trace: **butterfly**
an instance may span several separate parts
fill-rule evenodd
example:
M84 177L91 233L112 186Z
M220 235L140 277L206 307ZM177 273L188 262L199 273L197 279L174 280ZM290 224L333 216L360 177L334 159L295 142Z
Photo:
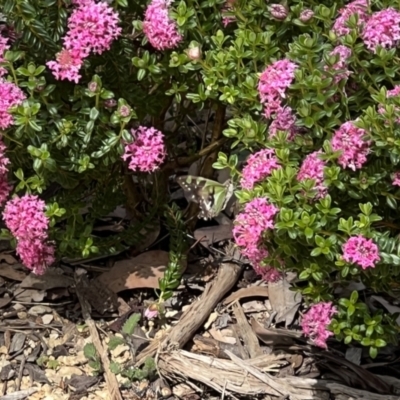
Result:
M233 194L234 190L234 187L230 179L222 184L218 182L200 177L188 175L178 177L177 180L178 184L183 188L186 199L199 204L200 210L198 217L207 220L216 217L224 210Z

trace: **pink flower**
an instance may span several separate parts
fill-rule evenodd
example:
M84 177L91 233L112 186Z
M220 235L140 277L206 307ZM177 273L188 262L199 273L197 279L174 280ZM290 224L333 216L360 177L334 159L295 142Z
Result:
M338 61L332 66L325 65L324 69L327 71L332 70L336 71L340 71L334 78L334 82L337 83L344 79L346 79L350 76L351 72L347 68L348 60L351 55L351 49L343 45L339 45L334 48L334 50L328 55L333 56L338 55L339 57Z
M393 178L392 183L393 186L400 186L400 172L397 172L393 174Z
M83 62L81 58L74 56L68 49L64 49L56 55L56 61L50 61L45 64L52 70L53 74L57 80L68 80L73 82L78 83L81 77L79 73L81 67Z
M346 6L338 11L340 15L336 20L332 29L335 34L339 36L343 36L348 34L352 31L348 26L348 21L352 15L357 14L358 16L358 26L363 26L367 22L368 18L367 9L368 11L368 4L367 0L356 0L346 5Z
M38 196L30 195L26 195L22 197L17 196L7 202L3 214L3 218L7 227L13 235L19 240L21 239L34 238L47 239L47 230L49 225L49 221L44 212L45 208L45 202L39 199Z
M315 14L313 10L309 9L306 9L302 11L299 17L299 20L304 23L308 22L313 18Z
M151 45L156 49L163 50L175 48L183 39L180 33L178 32L176 22L169 17L169 6L172 0L152 0L146 10L143 25L143 31Z
M282 275L279 271L274 268L267 266L263 266L260 264L252 264L253 268L257 275L259 275L264 282L276 282L282 279Z
M304 335L310 337L316 346L323 348L327 348L326 342L329 337L333 336L333 332L332 332L327 329L332 320L333 315L338 312L331 302L321 302L311 306L308 311L304 314L301 323L302 329Z
M380 259L378 246L371 239L367 240L366 238L361 235L357 235L349 238L347 242L343 246L343 259L348 262L357 264L364 269L369 268L374 268L376 263L379 262Z
M68 31L64 39L64 47L61 52L57 54L57 61L51 61L46 64L52 71L56 79L60 80L64 79L78 83L81 77L79 71L85 58L91 53L102 54L105 50L109 50L113 41L121 35L121 29L118 25L119 19L118 13L104 1L96 2L92 0L80 0L73 3L78 6L72 13L68 20Z
M338 160L338 163L344 168L349 168L353 170L360 169L367 160L367 156L371 150L369 149L371 142L363 138L366 134L365 130L357 127L351 121L345 123L335 132L331 141L331 144L334 151L343 151Z
M271 174L272 170L276 169L280 166L277 158L273 149L264 149L254 154L249 157L245 166L242 171L241 186L246 189L251 189L254 187L255 183L263 180Z
M244 210L236 216L234 223L233 236L236 243L241 249L242 254L248 258L254 264L259 263L268 254L266 249L264 249L261 242L265 231L274 228L274 218L278 210L275 206L271 204L264 198L256 198L246 204Z
M144 316L149 319L153 319L157 317L159 313L158 308L157 310L157 305L153 304L146 309L144 313Z
M362 37L367 48L375 53L378 45L379 45L385 48L391 48L396 46L400 38L400 12L392 8L388 8L373 14L366 24L363 32Z
M284 99L286 90L291 84L294 78L294 73L297 66L296 64L287 59L276 61L276 62L267 67L261 75L259 80L258 89L261 101L261 102L265 104L265 114L267 118L270 118L272 114L277 112L282 106L282 99Z
M45 271L47 267L54 263L55 259L54 255L55 251L54 246L50 244L46 243L39 238L26 238L18 241L16 251L24 265L38 275L42 275Z
M225 4L224 5L221 10L222 16L222 23L224 27L228 26L231 23L236 21L236 16L229 14L233 12L233 5L235 2L235 0L226 0Z
M13 116L9 113L10 108L20 105L27 98L20 88L13 83L4 80L0 78L0 129L5 129L14 124Z
M79 2L78 6L72 13L68 21L68 30L67 34L64 38L64 47L72 53L74 57L85 58L92 52L96 54L102 54L104 51L109 50L113 41L120 36L122 28L118 27L119 17L118 13L104 1L97 2L88 0L88 1Z
M8 38L6 38L0 35L0 63L6 62L5 61L4 56L6 49L7 51L10 47L8 44ZM3 67L0 67L0 76L7 74L7 70Z
M124 161L129 160L129 168L134 171L137 170L144 172L150 172L156 170L164 160L166 156L166 152L163 139L164 135L159 131L154 128L149 128L141 126L137 129L131 131L133 137L135 138L133 143L125 144L125 152L122 157Z
M16 251L24 265L35 273L40 274L44 273L46 267L54 262L54 248L51 244L46 243L48 235L47 231L49 226L49 221L44 212L45 208L45 203L36 196L32 195L26 195L22 197L15 197L7 202L3 214L3 218L8 229L17 240L17 246Z
M0 175L0 206L2 206L5 202L9 196L12 189L12 187L9 183L6 175Z
M315 197L316 199L325 197L327 193L327 188L324 183L324 168L326 164L323 160L321 160L319 156L323 152L321 151L316 151L306 156L297 175L297 180L302 181L309 179L314 180L314 188L317 192Z
M276 111L274 118L269 127L269 137L271 138L275 136L278 131L287 132L288 134L288 140L292 140L298 130L296 126L295 127L296 117L291 108L287 106L283 107L279 107Z

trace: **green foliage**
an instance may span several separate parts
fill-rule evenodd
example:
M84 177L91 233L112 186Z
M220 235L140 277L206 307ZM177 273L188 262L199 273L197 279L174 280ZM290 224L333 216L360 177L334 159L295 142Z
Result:
M93 370L95 374L100 374L103 370L103 369L100 357L93 343L87 343L84 347L83 352L84 350L84 356L88 359L88 363L89 365Z
M186 258L187 242L186 227L184 222L182 219L182 213L174 203L170 208L167 209L165 213L166 223L170 234L169 255L169 261L163 277L159 281L160 294L159 295L159 302L161 303L171 297L174 289L175 289L179 286L182 274L182 267Z
M368 50L362 40L355 16L349 20L350 33L339 39L332 31L333 22L346 1L326 1L322 4L305 0L287 1L287 17L280 21L271 15L269 2L262 0L235 0L230 10L223 10L225 2L220 0L181 0L172 2L170 12L184 38L178 48L159 52L150 46L143 32L144 1L115 0L111 4L119 14L123 33L107 52L85 59L79 84L54 79L45 63L55 59L67 29L67 21L73 6L70 1L42 0L2 0L0 5L7 21L13 23L16 38L2 63L8 74L4 78L19 86L28 97L22 104L11 110L15 124L2 132L10 162L10 179L16 194L37 193L46 201L51 227L49 238L56 243L59 257L87 257L97 254L112 254L139 244L164 217L171 236L169 265L160 283L160 303L170 297L181 278L181 262L187 253L186 230L180 211L173 205L166 211L168 180L175 167L188 167L191 161L180 165L181 158L198 160L198 142L208 146L208 137L187 130L187 120L195 120L200 109L227 110L228 120L223 132L232 149L212 149L220 153L215 169L229 168L234 181L239 182L243 160L247 155L263 148L273 148L282 167L250 190L238 190L236 195L242 205L258 196L265 197L278 208L274 231L265 232L264 243L270 255L263 262L275 268L296 272L299 278L297 288L309 302L334 301L339 311L330 327L339 339L360 343L370 348L371 356L375 356L378 349L393 340L398 327L393 316L369 310L361 299L336 299L335 292L353 281L361 281L368 290L392 296L400 279L400 218L397 212L400 190L392 185L392 175L400 169L400 101L398 97L388 97L387 92L400 82L399 63L395 48ZM286 58L298 65L293 83L287 91L284 103L295 112L300 133L290 140L286 131L269 136L270 120L265 119L257 88L261 71L274 62ZM154 126L165 133L168 152L166 164L155 174L130 173L121 158L125 143L131 141L130 129L140 124ZM333 151L330 141L335 131L346 121L355 121L372 143L368 159L361 169L342 168L338 162L341 152ZM362 235L377 243L381 260L375 268L363 269L342 259L342 245L353 235ZM330 195L316 200L313 180L298 181L297 176L306 155L323 150L325 185ZM125 230L106 236L94 232L95 223L122 203L134 218ZM338 60L329 53L340 43L351 50L348 79L335 79L342 72L331 68ZM389 7L399 10L398 2L386 0L371 3L370 12ZM305 9L311 9L315 15L306 23L299 18ZM1 237L16 243L9 232L2 228ZM235 21L225 26L221 19L228 14ZM191 48L199 48L199 57L189 57ZM133 326L126 325L126 335L132 334ZM222 132L213 132L213 139Z
M124 324L122 328L122 333L126 334L127 335L132 335L135 328L140 320L141 316L140 314L132 314Z

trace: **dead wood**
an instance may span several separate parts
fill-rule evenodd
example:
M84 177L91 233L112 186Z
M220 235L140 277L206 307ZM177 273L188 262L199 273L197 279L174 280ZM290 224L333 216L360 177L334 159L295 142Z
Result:
M282 396L281 390L283 386L288 394L294 395L293 399L300 400L308 400L313 399L324 400L329 398L327 390L315 390L312 386L305 389L290 385L281 379L276 379L274 386L279 387L279 391L244 369L243 364L254 369L264 376L262 370L274 370L277 366L276 355L264 355L252 360L240 361L241 366L230 360L215 359L210 357L191 353L183 350L179 350L171 353L160 353L158 366L162 374L171 379L175 379L179 381L184 381L191 379L202 383L221 393L225 392L239 395L256 396L264 394L280 397ZM272 382L276 378L270 378Z
M242 288L228 296L222 303L223 305L227 305L243 298L252 297L268 297L269 293L268 291L268 287L264 286L250 286L252 287Z
M207 338L197 335L193 338L194 345L192 351L196 353L200 353L219 358L228 359L230 358L225 354L225 350L229 350L238 357L242 358L240 350L236 344L224 343L215 339L211 338Z
M236 302L233 306L233 310L235 317L237 321L239 335L240 335L245 345L245 350L250 355L246 358L254 358L262 354L262 351L260 347L258 339L256 335L252 329L247 321L246 317L241 306Z
M154 341L151 345L139 354L136 365L141 365L147 357L153 357L158 350L170 350L182 348L193 336L200 327L204 324L212 310L213 310L223 297L234 285L239 278L242 268L236 264L230 263L222 263L215 279L207 285L203 293L198 300L194 302L182 316L178 323L170 331L166 337L162 342L158 341Z
M84 294L84 288L88 283L87 278L75 276L76 287L76 291L81 307L82 315L88 327L94 345L101 359L104 370L104 375L107 386L109 392L110 400L123 400L123 399L119 390L119 385L115 375L110 370L110 364L106 349L104 349L94 321L91 317L90 310L90 306Z
M276 369L278 363L290 355L264 355L251 360L241 360L234 356L230 355L236 361L217 359L203 355L195 354L182 350L178 350L171 353L161 353L159 357L159 370L165 377L179 381L186 381L190 379L200 382L212 388L220 393L229 393L239 395L255 396L264 394L283 398L287 396L294 400L326 400L332 397L338 400L399 400L400 396L392 395L382 395L352 388L333 381L293 377L277 378L262 371L272 371Z

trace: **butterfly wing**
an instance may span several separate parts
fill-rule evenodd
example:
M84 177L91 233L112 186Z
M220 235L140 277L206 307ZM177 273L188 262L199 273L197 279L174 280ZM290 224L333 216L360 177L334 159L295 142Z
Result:
M233 192L233 185L228 181L229 183L222 184L218 182L200 177L189 176L183 176L176 178L179 185L183 188L186 199L199 204L200 209L199 218L208 219L215 217L224 209Z

